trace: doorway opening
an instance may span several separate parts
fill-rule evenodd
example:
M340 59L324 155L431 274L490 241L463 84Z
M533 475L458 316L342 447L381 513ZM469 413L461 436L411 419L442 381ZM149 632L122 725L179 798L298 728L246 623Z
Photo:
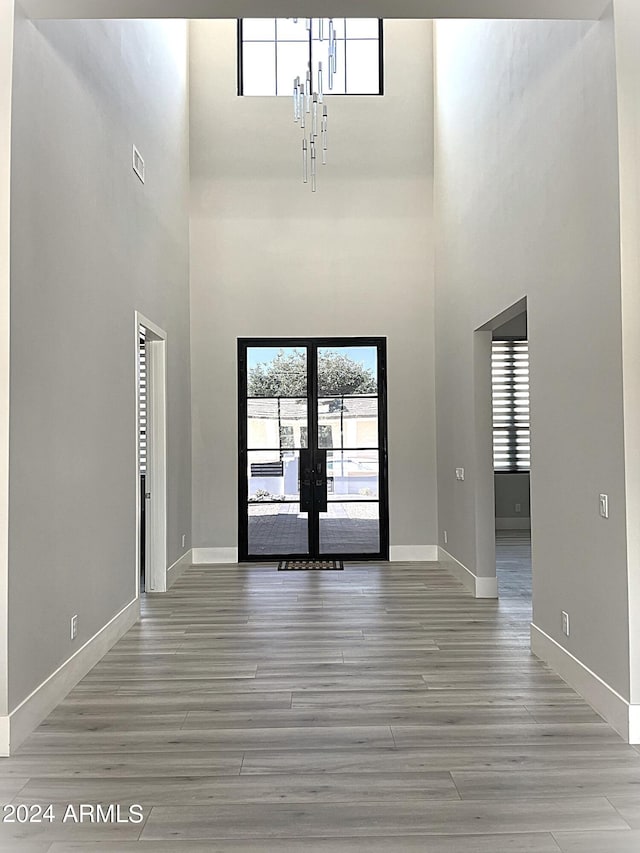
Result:
M527 313L526 308L492 329L491 354L492 376L492 424L495 513L496 571L499 596L527 610L531 607L532 591L530 484L530 428L529 355Z
M239 416L239 560L292 558L388 559L387 419L386 414L386 340L382 338L312 338L304 339L242 339L238 340Z
M136 573L139 592L165 592L167 587L166 505L166 333L136 311L135 316L136 364L136 512Z
M139 546L138 550L139 558L139 589L142 594L146 588L146 510L147 490L146 485L148 438L148 397L147 374L146 328L142 325L138 325L138 379L137 383L138 395L137 409L138 413L138 455L139 489L138 505L139 509L138 529Z

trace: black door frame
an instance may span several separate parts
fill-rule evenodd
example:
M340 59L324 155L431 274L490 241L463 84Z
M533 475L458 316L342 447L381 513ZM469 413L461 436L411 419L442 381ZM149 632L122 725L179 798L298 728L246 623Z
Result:
M343 347L374 346L377 350L378 400L379 494L379 539L380 551L376 553L365 553L321 554L322 559L339 559L364 561L389 560L389 504L388 471L387 404L387 339L383 337L261 337L257 338L238 338L237 343L238 433L238 542L239 562L274 561L282 559L312 559L319 554L319 512L309 512L309 554L270 554L250 555L248 548L247 404L247 349L251 347L304 347L308 350L307 368L308 436L317 436L317 373L315 369L317 349L323 347Z

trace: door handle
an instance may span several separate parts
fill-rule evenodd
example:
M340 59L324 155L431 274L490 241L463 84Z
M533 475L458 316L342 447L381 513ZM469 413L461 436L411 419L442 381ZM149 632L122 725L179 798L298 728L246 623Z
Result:
M300 512L310 512L312 507L312 495L313 485L312 476L313 470L311 456L311 451L307 449L300 450L299 460L300 472Z
M315 507L316 511L322 513L327 512L327 481L326 477L327 463L327 450L316 450L315 467L315 478L314 487Z

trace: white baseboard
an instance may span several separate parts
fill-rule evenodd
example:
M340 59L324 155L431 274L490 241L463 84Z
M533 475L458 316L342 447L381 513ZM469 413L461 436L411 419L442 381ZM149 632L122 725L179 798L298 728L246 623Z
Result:
M508 518L495 518L495 530L531 530L531 521L530 517L510 517Z
M545 662L565 681L572 687L622 736L624 740L630 743L640 743L640 705L632 705L595 673L541 629L532 623L531 628L531 649L534 654Z
M438 546L390 546L390 562L438 562ZM191 560L193 565L212 564L233 564L238 562L238 549L231 547L217 547L215 548L193 548Z
M238 547L216 547L214 548L192 548L192 560L193 564L238 564Z
M414 545L403 545L395 546L391 545L389 550L391 562L438 562L438 550L437 546Z
M10 753L9 746L10 748L10 719L8 715L2 715L0 718L0 756L4 757L8 757Z
M167 569L167 590L173 585L192 563L192 549L190 549Z
M631 744L640 744L640 704L631 704L629 707L629 725L628 742Z
M439 562L446 568L470 591L475 595L476 581L476 576L465 566L457 560L447 551L443 547L438 547L439 557Z
M498 598L497 577L478 577L469 569L443 548L439 546L438 550L439 556L439 562L446 568L477 598Z
M475 577L475 597L479 599L498 599L498 587L497 576L491 577Z
M0 755L7 756L14 752L24 740L66 696L70 691L100 660L139 618L140 610L140 599L136 598L126 606L41 684L7 716L0 717Z

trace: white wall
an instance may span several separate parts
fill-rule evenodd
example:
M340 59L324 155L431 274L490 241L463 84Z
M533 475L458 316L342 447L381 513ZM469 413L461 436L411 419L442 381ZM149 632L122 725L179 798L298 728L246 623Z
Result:
M190 532L191 497L188 260L187 36L185 23L33 22L16 20L12 152L12 236L9 645L10 711L135 597L136 443L135 426L134 309L139 310L168 332L168 563L180 557L180 535ZM133 142L146 158L147 181L143 187L131 170ZM70 615L80 615L77 641L69 640Z
M8 534L9 430L9 347L10 325L9 311L10 299L10 232L11 114L13 58L14 2L10 0L0 0L0 715L6 715L8 704ZM6 732L0 731L0 742L6 738Z
M615 60L612 21L608 19L598 23L444 22L436 24L437 84L436 179L437 242L436 269L438 471L440 527L448 530L450 553L475 572L474 490L478 465L473 434L473 332L526 295L531 359L532 448L531 509L533 526L534 622L553 641L566 649L622 696L629 699L629 667L622 404L620 264ZM598 494L610 495L611 518L599 518ZM561 609L571 613L571 637L561 633ZM456 466L466 467L467 481L457 484L453 475Z
M495 472L494 481L496 529L506 529L513 527L526 529L529 525L530 510L529 472L515 472L509 473ZM516 505L520 505L520 510L516 511Z
M640 59L637 48L640 31L640 8L635 0L615 0L614 7L618 92L619 148L620 162L623 360L625 432L626 488L631 676L631 701L637 705L640 701L640 528L638 524L640 513L640 398L640 270L640 163L638 156L640 145L640 105L638 94L640 87ZM640 710L635 717L635 740L640 743Z
M390 21L385 24L386 85L384 98L330 98L330 165L320 171L318 192L314 195L301 183L300 130L293 124L290 98L239 98L236 94L236 26L234 22L194 22L191 26L191 249L194 545L207 548L234 547L237 542L237 463L236 338L244 336L388 336L390 545L436 545L432 208L432 23Z

